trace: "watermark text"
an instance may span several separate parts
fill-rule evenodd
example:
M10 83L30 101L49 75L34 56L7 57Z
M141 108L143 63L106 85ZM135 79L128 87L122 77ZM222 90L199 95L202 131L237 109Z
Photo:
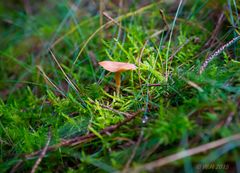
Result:
M196 167L197 169L202 170L228 170L229 169L229 165L227 164L221 164L212 163L208 164L197 164Z

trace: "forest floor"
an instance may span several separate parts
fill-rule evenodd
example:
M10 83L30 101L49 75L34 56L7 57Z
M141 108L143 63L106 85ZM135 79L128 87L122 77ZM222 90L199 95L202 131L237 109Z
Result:
M206 171L227 172L240 172L240 127L240 49L239 22L240 3L236 0L196 0L192 1L174 0L153 1L139 0L124 1L118 0L111 1L81 0L66 1L62 0L41 1L34 3L28 0L20 1L12 1L0 2L0 154L0 172L133 172L202 172ZM135 65L137 69L121 72L121 84L119 94L115 82L115 73L109 72L98 64L102 61L113 61L131 63Z

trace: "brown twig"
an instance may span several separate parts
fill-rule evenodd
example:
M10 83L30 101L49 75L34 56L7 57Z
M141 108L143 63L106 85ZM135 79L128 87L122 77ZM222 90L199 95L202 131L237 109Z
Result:
M168 164L178 160L204 152L221 146L234 141L240 140L240 134L236 134L229 137L223 138L209 143L201 145L197 147L182 151L159 159L149 163L138 166L134 168L128 169L128 172L135 173L140 172L144 170L146 170L150 171L154 169Z
M144 155L144 157L143 161L148 160L148 159L152 154L156 152L156 151L159 147L161 144L161 142L157 142L156 145L154 145L149 151L148 150L146 154L144 153L142 154L142 158Z
M222 13L224 12L220 13L216 26L214 30L211 35L210 39L207 41L203 47L204 48L211 47L212 43L216 40L216 37L221 27L223 22L224 22L225 16L224 18L224 13Z
M121 29L127 32L128 32L128 29L122 26L121 21L117 21L117 20L112 18L107 12L103 12L103 15L109 19L110 21L114 23L118 26L119 26L119 31L118 31L121 36ZM107 25L106 29L108 27Z
M98 67L98 63L95 53L92 51L88 51L88 56L90 57L91 63L92 63L94 68Z
M27 14L31 15L33 10L32 11L31 5L29 1L30 0L23 0L24 7Z
M40 65L37 65L38 70L40 71L45 81L48 85L52 86L64 97L66 97L63 91L58 87L57 86L53 81L52 83L52 81L47 75L43 69Z
M225 124L225 126L228 126L231 122L235 114L234 112L230 112L230 113L226 119Z
M118 20L112 18L107 12L103 12L103 15L107 18L114 23L119 26L122 25L118 22L120 21L116 21Z
M157 86L162 86L162 85L157 83L155 84L149 84L146 86L150 87Z
M99 2L99 6L100 20L99 18L100 21L99 22L101 27L103 24L103 18L104 4L104 0L100 0ZM103 39L104 37L104 33L102 30L100 33L100 38Z
M131 117L132 115L132 114L124 112L119 111L108 106L102 105L104 104L98 104L103 108L109 110L118 114L122 115L127 118L127 117Z
M48 147L51 139L51 133L50 128L48 134L48 138L47 142L45 146L40 154L39 158L38 158L33 167L31 171L31 173L35 173L37 169L37 168L41 162L46 153Z
M79 145L77 144L88 142L88 141L93 139L97 137L96 134L92 133L90 133L88 134L83 136L79 136L71 139L65 140L63 140L59 143L51 146L46 149L46 152L53 151L61 147L72 146ZM141 112L142 112L142 109L141 109L132 114L128 113L124 113L125 114L127 118L121 122L115 125L110 126L106 128L99 132L99 134L108 134L116 130L120 127L131 121L133 119ZM37 151L36 151L30 154L27 154L22 157L27 160L31 159L34 157L41 154L42 153L44 149L42 149ZM123 114L123 112L118 111L113 109L110 110L117 113L119 113Z
M143 130L142 130L140 135L139 136L134 148L131 155L126 164L124 168L123 173L124 173L128 170L131 163L136 153L137 149L140 144L141 140L142 142L143 134Z
M18 161L20 162L16 162L18 163L14 165L10 172L11 173L15 173L23 163L23 160Z
M168 31L170 29L169 24L168 24L164 13L162 9L159 10L159 11L164 23L167 28Z

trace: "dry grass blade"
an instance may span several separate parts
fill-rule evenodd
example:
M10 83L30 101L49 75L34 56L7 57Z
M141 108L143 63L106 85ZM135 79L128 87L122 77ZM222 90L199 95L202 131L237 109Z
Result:
M124 112L119 111L112 108L111 107L100 104L99 105L103 108L109 110L118 114L122 115L127 118L133 116L131 114Z
M240 140L240 134L235 134L237 135L232 135L232 136L217 140L197 147L179 152L175 154L170 155L152 162L138 166L134 168L129 169L127 172L135 173L140 172L146 170L150 171L154 169L171 163L178 160L204 152L208 150L213 149L234 141Z
M73 63L73 67L74 66L82 53L87 45L94 36L106 27L109 27L107 26L114 24L112 23L118 22L124 19L138 14L155 6L160 3L158 2L156 3L154 3L143 7L133 12L130 12L124 15L120 16L115 19L108 22L98 28L88 39L84 42L82 47Z
M42 74L46 82L53 86L57 91L65 97L66 97L64 93L63 94L63 90L62 92L61 89L54 84L51 80L46 74L40 65L37 65L37 67Z
M49 129L48 135L48 139L46 144L41 153L39 157L35 163L31 171L31 173L35 173L36 172L37 168L45 155L51 139L51 133Z
M159 11L164 23L167 28L168 31L170 28L167 21L163 10L161 8Z
M19 160L21 161L17 162L17 164L13 166L11 170L10 169L10 173L15 173L23 163L23 160Z
M70 79L63 69L55 56L51 50L49 50L52 56L52 57L62 72L65 77L66 80L74 90L78 93L79 93L79 89L78 88Z
M211 35L210 39L205 43L204 48L211 47L212 43L213 44L217 37L217 33L218 34L225 19L224 13L222 13L224 12L220 13L216 26L212 34Z
M121 26L121 25L118 21L114 21L116 20L112 18L107 12L103 12L103 15L109 19L109 20L113 22L119 26Z
M100 0L99 3L100 19L100 21L99 22L101 27L103 24L103 18L104 4L104 0ZM102 31L100 35L101 35L101 37L102 39L104 34Z
M138 138L138 139L133 150L131 155L126 164L124 168L123 173L125 173L128 169L135 155L136 155L137 149L139 146L142 140L143 136L143 130L142 130L139 137Z

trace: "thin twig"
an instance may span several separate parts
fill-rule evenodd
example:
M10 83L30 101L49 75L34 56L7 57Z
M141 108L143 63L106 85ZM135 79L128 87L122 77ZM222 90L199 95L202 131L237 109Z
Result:
M119 21L117 21L110 16L107 12L103 12L103 15L109 19L111 21L119 26L120 26L120 25Z
M65 78L65 79L75 91L77 93L80 95L80 90L78 86L76 85L78 84L76 84L70 80L70 79L63 69L62 67L53 53L49 48L49 51L53 59L56 63L63 74ZM82 104L83 107L87 106L86 105L84 101L82 101L84 100L80 98L80 100Z
M46 82L49 82L62 96L66 97L63 91L61 91L61 89L54 84L55 83L51 81L51 80L46 74L40 65L37 65L37 67L42 74Z
M33 10L32 11L31 5L29 1L30 0L23 0L24 5L26 13L30 15L31 15Z
M168 31L170 29L169 24L168 24L164 13L162 9L159 10L159 11L164 23L167 28Z
M149 84L146 86L150 87L157 86L162 86L162 85L157 83L155 84Z
M65 78L65 79L76 92L79 93L79 89L78 86L73 83L65 72L55 56L51 50L49 48L49 51L53 59L56 63L63 74Z
M128 172L135 173L140 172L144 170L146 170L150 171L160 167L171 163L178 160L204 152L221 146L234 141L240 140L240 134L236 134L229 137L223 138L200 146L186 150L173 154L146 164L141 165L134 168L128 169Z
M235 114L234 112L230 112L230 113L227 118L225 124L225 126L228 126L231 122Z
M60 143L53 145L49 147L48 147L46 152L51 151L53 151L61 147L72 146L79 145L77 144L88 142L88 141L93 139L97 137L96 134L92 133L89 133L89 134L82 136L80 136L66 140L62 140ZM131 121L133 119L141 112L142 112L142 109L141 109L132 114L128 113L124 113L126 116L127 114L127 118L121 122L115 125L110 126L106 128L99 132L99 134L108 134L114 131L120 127ZM23 155L25 156L23 157L28 160L29 159L31 159L36 156L40 154L44 150L42 149L37 151L36 151L30 154ZM123 113L121 112L117 111L113 109L110 110L113 111L117 113Z
M139 137L138 138L137 143L136 143L131 155L126 164L124 168L123 173L124 173L128 170L131 163L136 153L137 149L140 144L141 140L142 142L143 134L143 130L142 130Z
M124 112L119 111L108 106L102 105L104 104L99 104L101 107L116 113L122 115L127 118L127 117L131 117L132 115L132 114Z
M211 46L214 41L215 39L216 41L217 35L220 29L225 18L224 17L224 13L222 13L224 12L220 13L216 26L212 34L211 35L210 39L207 41L203 47L204 48L211 47Z
M121 33L121 29L122 29L127 32L128 32L128 29L122 26L121 21L117 21L111 17L108 13L104 12L103 11L103 15L108 18L108 19L114 23L119 26L119 31L117 32Z
M200 92L203 92L204 91L199 85L192 81L185 79L185 80L187 83L189 85L196 89Z
M23 162L23 160L21 160L17 162L18 163L14 165L11 170L10 173L15 173L19 168L22 164Z
M155 32L151 35L148 37L147 38L148 40L158 36L163 33L163 32L168 31L166 25L164 28Z
M100 17L100 21L99 22L101 27L103 24L103 18L104 4L104 0L100 0L99 3L99 9ZM105 32L101 31L100 34L101 39L105 38L104 37L104 33Z
M51 139L51 133L50 128L48 134L48 139L46 144L41 153L39 157L35 163L31 171L31 173L35 173L37 169L37 168L41 162L46 153L48 147Z
M169 58L169 61L172 61L173 59L176 55L176 54L180 52L184 46L185 46L191 41L195 39L196 39L196 37L192 37L188 39L184 42L184 43L177 48Z
M155 152L156 152L156 151L159 147L161 144L161 142L157 142L157 144L150 149L146 154L144 153L142 153L142 158L144 155L144 159L141 161L145 161L148 160L149 157Z

